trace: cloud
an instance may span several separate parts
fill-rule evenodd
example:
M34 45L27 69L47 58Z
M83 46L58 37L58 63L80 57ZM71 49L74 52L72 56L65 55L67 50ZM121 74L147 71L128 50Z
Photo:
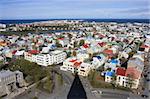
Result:
M55 17L63 18L65 17L72 18L76 17L81 18L81 17L88 18L88 17L93 18L111 18L109 17L118 18L129 18L133 17L137 18L143 18L142 14L143 15L147 15L149 9L148 8L148 1L150 0L0 0L0 14L4 15L3 16L3 18L38 18L46 18Z
M144 13L142 12L146 13L150 13L150 9L148 7L144 8L133 8L125 9L119 12L128 13Z

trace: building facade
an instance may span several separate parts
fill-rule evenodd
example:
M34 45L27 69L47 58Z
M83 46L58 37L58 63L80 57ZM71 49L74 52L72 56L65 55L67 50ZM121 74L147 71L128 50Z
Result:
M0 71L0 96L7 95L14 91L16 89L18 88L16 87L20 87L24 86L24 84L23 73L19 71L11 72L13 71L7 70L4 70ZM18 82L19 86L17 84Z

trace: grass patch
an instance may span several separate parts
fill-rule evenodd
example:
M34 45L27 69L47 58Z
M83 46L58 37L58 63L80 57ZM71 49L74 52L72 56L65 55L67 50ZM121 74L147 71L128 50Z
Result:
M38 82L36 88L40 90L44 91L48 93L51 93L53 91L54 85L52 79L49 78L47 79L46 80L42 82L43 81Z
M56 74L56 81L58 82L59 86L62 86L63 84L63 79L62 75L58 74Z
M16 61L8 65L9 66L5 69L11 69L9 70L14 71L18 70L22 72L23 72L26 82L30 84L34 83L42 79L48 75L46 74L48 71L43 69L43 68L36 64L37 63L30 62L24 59L16 59L18 60L14 60Z

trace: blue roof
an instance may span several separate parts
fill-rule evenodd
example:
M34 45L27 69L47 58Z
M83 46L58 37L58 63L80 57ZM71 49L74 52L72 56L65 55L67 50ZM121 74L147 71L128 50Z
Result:
M105 57L103 54L99 54L101 55L96 56L99 60Z
M51 45L51 48L56 48L56 45Z
M105 73L106 76L112 76L110 77L114 76L115 72L114 74L114 71L106 71L106 75Z
M111 63L118 64L118 60L114 59L110 61Z
M98 60L99 58L99 60L102 59L101 56L96 56Z

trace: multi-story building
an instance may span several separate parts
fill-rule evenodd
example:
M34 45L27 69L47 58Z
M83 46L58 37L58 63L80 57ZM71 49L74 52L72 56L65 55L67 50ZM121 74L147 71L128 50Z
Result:
M73 73L77 72L79 75L84 76L88 76L89 72L91 69L91 64L87 63L85 63L81 61L74 57L73 58L69 58L67 59L63 62L63 66L60 67L60 70L67 71L71 71Z
M53 56L49 54L40 54L36 55L36 63L39 65L45 66L52 65L54 63L53 60Z
M53 60L54 64L58 64L61 63L66 59L67 55L65 52L57 50L54 51L53 50L50 54L53 56Z
M39 53L39 52L35 54L36 53L26 52L25 51L24 57L25 59L31 61L31 62L35 62L39 65L44 66L48 66L49 65L62 63L66 58L67 54L65 52L57 50L53 51L52 51L48 53Z
M29 61L32 62L36 62L36 55L39 54L39 51L35 50L31 50L29 51L24 53L24 58Z
M133 55L133 56L128 62L128 66L126 70L123 68L117 68L116 73L116 77L117 75L116 79L116 83L117 85L131 88L137 89L139 85L139 83L141 76L144 66L144 57L142 53L138 54L140 53Z
M0 96L6 95L9 94L16 89L18 88L16 87L22 87L24 84L23 73L19 71L11 72L13 71L7 70L3 70L1 71L0 72ZM17 82L19 85L20 86L17 86Z

